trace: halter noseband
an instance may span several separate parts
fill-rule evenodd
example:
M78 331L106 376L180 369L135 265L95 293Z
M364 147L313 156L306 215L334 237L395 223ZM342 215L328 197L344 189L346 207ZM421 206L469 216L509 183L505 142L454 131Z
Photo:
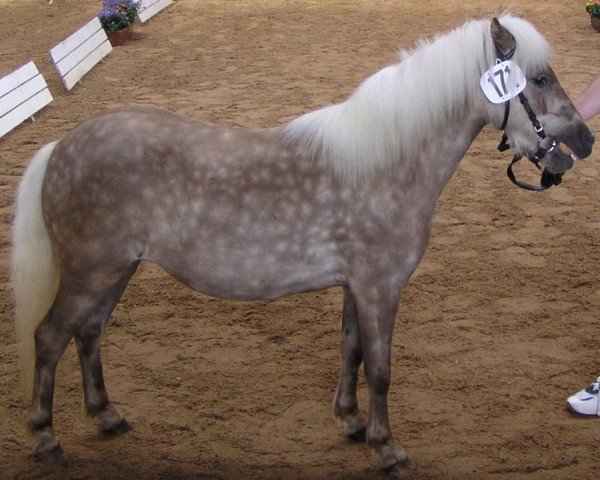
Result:
M507 168L507 176L511 182L521 188L532 191L542 191L547 189L554 185L559 185L562 180L562 173L551 173L546 170L542 170L540 186L533 185L517 180L512 169L514 164L522 159L522 155L515 154L512 161ZM531 122L534 130L538 136L541 142L546 136L544 129L530 105L523 91L518 94L519 99ZM504 102L505 108L503 121L500 130L505 131L497 148L502 152L510 148L508 141L508 137L505 130L507 125L510 113L510 99ZM539 169L541 169L539 162L544 158L547 153L551 151L557 146L556 141L553 141L549 149L545 149L539 143L537 150L532 157L527 158ZM504 56L496 49L497 59L498 63L511 59L515 52L515 47Z

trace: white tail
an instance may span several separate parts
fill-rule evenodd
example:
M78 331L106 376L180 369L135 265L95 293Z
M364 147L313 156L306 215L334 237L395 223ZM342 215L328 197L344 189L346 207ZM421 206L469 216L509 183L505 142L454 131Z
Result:
M57 142L55 142L45 146L34 156L21 181L17 194L15 216L12 233L13 248L12 253L12 281L16 304L16 331L20 357L23 391L27 399L31 398L34 371L35 353L34 331L50 308L57 293L59 282L59 272L42 212L41 195L42 185L48 162Z

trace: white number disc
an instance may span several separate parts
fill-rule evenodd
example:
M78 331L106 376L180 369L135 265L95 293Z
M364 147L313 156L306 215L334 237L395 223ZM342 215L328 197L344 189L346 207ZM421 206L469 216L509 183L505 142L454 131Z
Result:
M487 98L493 103L497 104L505 102L517 96L525 88L526 82L525 76L519 66L511 60L498 63L483 74L480 80L480 85Z

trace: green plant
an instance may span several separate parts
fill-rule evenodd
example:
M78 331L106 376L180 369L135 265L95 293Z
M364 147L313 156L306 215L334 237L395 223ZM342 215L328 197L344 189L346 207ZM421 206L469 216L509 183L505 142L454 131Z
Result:
M592 0L587 2L586 3L586 11L591 15L596 17L600 17L600 0Z

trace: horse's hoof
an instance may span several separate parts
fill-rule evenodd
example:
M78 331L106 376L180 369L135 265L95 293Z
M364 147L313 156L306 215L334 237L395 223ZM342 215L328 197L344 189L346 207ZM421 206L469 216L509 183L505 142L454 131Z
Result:
M409 457L407 453L394 442L393 444L384 446L381 452L381 468L384 472L389 473L404 469L409 463Z
M106 428L101 428L101 435L105 438L113 438L133 430L133 427L124 417L119 423L113 426Z
M407 455L406 459L398 461L390 465L382 467L383 472L384 472L388 474L402 470L409 464L409 459Z
M34 460L46 463L66 464L66 461L63 450L59 443L56 443L53 447L49 448L40 448L36 447L32 453L31 456Z
M349 433L345 436L350 440L359 443L364 443L366 440L366 427L351 433Z
M344 437L352 441L362 443L366 441L366 433L367 425L364 416L357 410L343 414L339 413L341 409L334 408L334 418L337 424L342 430Z

